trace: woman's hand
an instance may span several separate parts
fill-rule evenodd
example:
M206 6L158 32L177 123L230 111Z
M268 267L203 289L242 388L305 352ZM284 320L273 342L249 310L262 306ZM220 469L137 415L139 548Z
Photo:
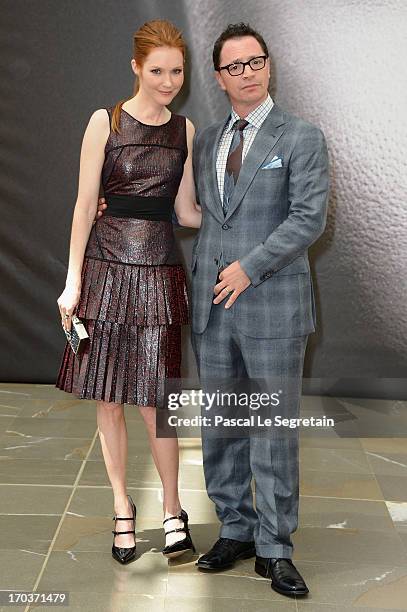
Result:
M97 220L103 216L104 211L107 207L107 205L104 197L99 197L98 202L97 211L94 219L92 224L94 225Z
M80 296L80 289L76 287L70 286L66 286L64 290L60 296L57 301L61 317L62 327L67 331L71 331L71 318L74 311L79 302Z

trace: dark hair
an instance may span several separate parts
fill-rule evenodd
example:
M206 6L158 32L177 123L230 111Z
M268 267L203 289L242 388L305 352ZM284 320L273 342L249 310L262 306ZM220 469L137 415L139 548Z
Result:
M236 24L229 24L225 30L220 35L214 44L213 51L213 64L215 70L219 70L220 56L223 45L228 39L239 38L247 36L252 36L258 41L261 46L264 53L268 58L269 55L268 48L261 34L255 30L248 24L241 22Z

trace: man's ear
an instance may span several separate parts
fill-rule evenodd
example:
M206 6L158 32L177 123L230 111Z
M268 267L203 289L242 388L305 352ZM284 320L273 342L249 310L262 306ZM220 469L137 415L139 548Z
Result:
M223 81L223 78L220 72L219 71L215 71L214 74L220 88L224 91L226 91L226 88Z

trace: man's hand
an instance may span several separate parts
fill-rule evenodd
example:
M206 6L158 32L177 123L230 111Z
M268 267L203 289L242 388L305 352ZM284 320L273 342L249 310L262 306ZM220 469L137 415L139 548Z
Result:
M224 308L230 308L239 296L251 283L250 279L241 267L238 260L233 262L220 273L219 277L221 281L214 286L214 292L217 297L213 301L214 305L220 303L220 302L231 294Z
M95 217L93 221L93 225L97 220L97 219L103 216L103 212L107 207L107 205L105 201L105 198L101 197L100 199L99 197L97 211Z

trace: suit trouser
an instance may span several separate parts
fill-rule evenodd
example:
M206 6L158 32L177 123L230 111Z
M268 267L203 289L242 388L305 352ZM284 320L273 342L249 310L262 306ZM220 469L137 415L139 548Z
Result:
M202 431L203 465L208 495L215 504L217 515L221 523L220 536L241 541L255 541L256 553L263 557L292 557L293 545L290 536L297 528L299 495L299 433L290 429L289 434L259 436L221 437L203 426ZM289 338L253 338L240 333L234 304L230 309L224 309L225 299L222 304L212 305L208 325L202 334L192 333L192 342L202 389L212 389L215 379L237 379L245 375L248 379L279 380L286 378L290 380L289 409L290 417L299 415L302 376L304 357L308 336L301 336ZM255 507L254 509L251 485L252 476L255 482Z

